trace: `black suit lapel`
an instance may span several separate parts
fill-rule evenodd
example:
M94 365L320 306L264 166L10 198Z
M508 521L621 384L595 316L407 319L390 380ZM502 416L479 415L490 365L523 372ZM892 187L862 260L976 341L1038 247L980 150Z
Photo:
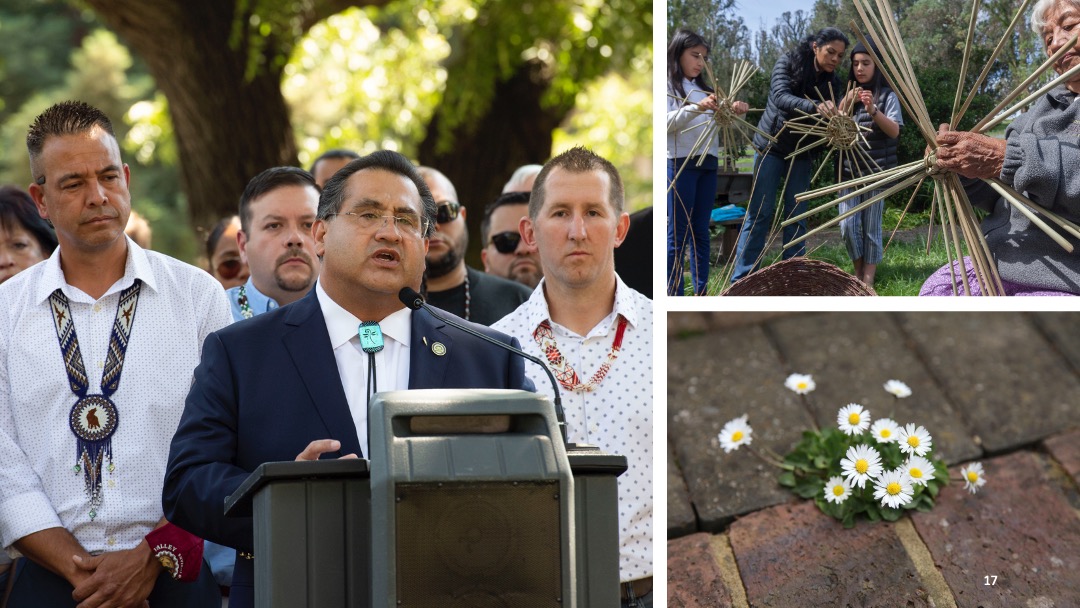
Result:
M442 330L446 326L422 309L413 312L411 316L411 331L409 389L441 388L446 386L445 379L450 358L452 354L452 338Z
M282 339L315 407L317 413L330 433L329 437L341 441L341 455L353 453L363 457L351 413L342 386L325 322L314 289L309 294L289 307L284 323L288 329Z

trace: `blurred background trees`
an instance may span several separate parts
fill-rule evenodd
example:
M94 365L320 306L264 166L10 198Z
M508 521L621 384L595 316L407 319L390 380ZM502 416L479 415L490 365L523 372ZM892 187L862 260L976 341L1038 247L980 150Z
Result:
M290 164L306 167L326 148L348 148L363 153L382 148L398 150L418 162L440 168L457 185L461 202L469 209L470 231L477 231L484 204L494 199L516 166L541 162L571 145L586 145L609 158L622 172L632 210L651 205L652 4L643 0L551 0L515 3L505 0L97 0L0 0L0 183L29 184L24 139L27 125L42 109L61 99L78 98L103 108L114 120L126 160L133 165L133 207L151 220L155 248L194 262L202 228L235 211L240 191L251 177L268 166Z

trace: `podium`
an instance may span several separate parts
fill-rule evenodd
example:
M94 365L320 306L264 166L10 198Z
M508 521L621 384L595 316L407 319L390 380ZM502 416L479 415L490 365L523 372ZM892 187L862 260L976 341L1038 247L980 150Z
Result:
M227 515L254 516L256 605L273 607L322 606L463 606L540 606L614 608L619 607L617 476L626 470L626 459L585 446L564 446L551 402L530 392L502 390L426 390L378 393L371 400L370 460L263 463L226 502Z

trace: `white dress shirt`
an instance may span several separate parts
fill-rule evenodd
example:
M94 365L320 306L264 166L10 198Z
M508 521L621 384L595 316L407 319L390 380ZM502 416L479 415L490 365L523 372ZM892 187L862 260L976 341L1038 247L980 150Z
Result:
M618 316L622 315L628 322L620 351L608 374L592 392L571 392L560 386L570 442L594 444L607 453L627 456L629 468L618 480L620 544L620 580L625 582L652 575L652 470L653 431L652 422L653 387L652 377L653 325L652 300L625 285L616 275L615 308L583 337L551 320L544 290L546 279L542 279L528 301L491 327L517 338L526 352L546 360L533 334L542 321L549 320L558 349L577 373L581 382L588 382L599 367L606 361L616 334ZM538 393L554 398L548 376L534 364L525 367L526 375L535 383Z
M128 253L124 275L97 300L66 283L60 264L61 251L0 285L0 542L16 556L12 543L32 533L55 527L64 527L91 553L134 548L163 516L161 495L169 447L180 418L205 336L231 323L228 301L218 282L202 270L159 253L144 251L128 238ZM102 501L92 522L83 473L76 473L76 438L69 426L69 413L78 399L70 388L48 299L58 287L67 297L89 383L88 394L101 394L101 378L121 292L139 278L142 284L118 388L111 398L118 411L118 423L112 441L114 471L109 472L107 458L102 470Z
M357 329L362 321L335 302L317 281L315 289L326 324L338 371L355 426L363 454L358 456L369 458L368 439L368 368L369 356L361 348ZM375 355L376 384L379 392L408 389L409 382L411 326L411 309L403 308L378 321L384 338L384 348Z

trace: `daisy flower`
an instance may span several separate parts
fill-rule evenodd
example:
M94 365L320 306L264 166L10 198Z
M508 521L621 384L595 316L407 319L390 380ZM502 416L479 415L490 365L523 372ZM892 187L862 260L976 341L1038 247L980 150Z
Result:
M843 474L847 479L848 483L856 485L860 488L864 487L867 480L874 478L881 474L882 468L880 455L873 447L866 445L856 445L848 448L846 455L840 462Z
M833 502L837 504L843 503L851 494L851 487L848 481L839 476L834 476L828 480L824 488L824 493L825 497L829 502Z
M898 380L890 379L884 385L884 390L898 398L904 398L909 397L912 393L911 389L904 383Z
M791 390L799 394L806 394L814 390L816 386L811 374L801 374L793 373L785 380L785 386Z
M874 422L870 429L870 433L878 443L889 443L898 441L899 427L896 422L888 418L880 418Z
M881 500L882 506L897 508L909 502L913 496L913 490L912 481L904 473L902 469L898 469L885 472L874 482L874 498Z
M752 441L752 430L747 421L748 416L744 414L743 416L733 419L725 424L718 436L720 444L726 454L737 449L744 444L749 445Z
M927 482L934 478L934 465L928 460L920 456L911 456L901 469L905 473L907 474L913 484L926 486Z
M901 451L907 454L913 454L919 456L923 456L931 450L932 442L932 438L928 432L924 427L913 424L908 424L904 427L900 428L898 435L898 442Z
M852 403L840 409L838 415L838 428L848 435L859 435L869 427L871 418L868 411L858 404Z
M969 490L972 494L976 493L980 487L986 483L982 465L978 462L972 462L961 469L961 474L965 483L965 488Z

